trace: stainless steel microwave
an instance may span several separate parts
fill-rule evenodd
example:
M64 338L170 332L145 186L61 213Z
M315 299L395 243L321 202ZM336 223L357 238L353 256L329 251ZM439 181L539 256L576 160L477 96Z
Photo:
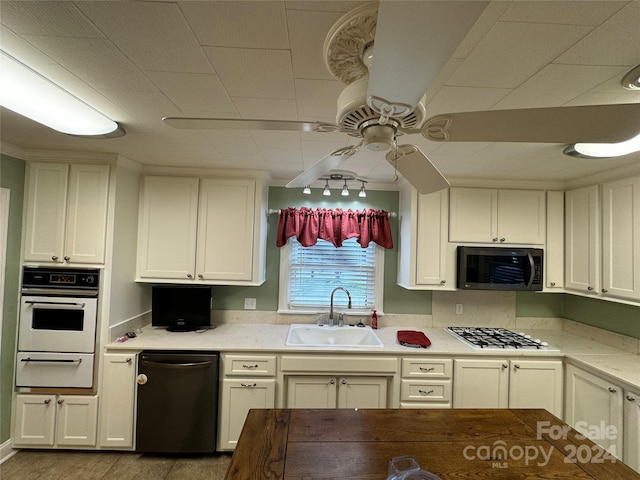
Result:
M543 287L543 250L534 248L483 247L457 246L457 288L473 290L532 291L541 291Z

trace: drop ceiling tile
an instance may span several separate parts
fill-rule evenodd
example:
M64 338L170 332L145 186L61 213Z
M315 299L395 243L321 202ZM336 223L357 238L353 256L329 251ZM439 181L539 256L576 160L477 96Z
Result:
M2 0L0 22L18 34L27 34L43 36L61 36L82 37L103 38L102 34L76 7L75 2L63 1L54 2L50 1L37 2L31 1L10 1Z
M503 1L496 1L490 2L476 22L472 27L467 35L461 42L452 56L454 58L461 59L466 58L482 39L493 27L500 17L512 2L505 0Z
M636 65L640 63L640 1L632 1L624 8L620 10L613 16L575 45L557 58L553 63L561 63L595 65Z
M363 4L370 3L369 0L363 1L337 0L306 0L302 1L298 0L285 0L285 6L287 10L307 10L329 12L340 12L345 13Z
M298 114L301 118L332 118L335 122L337 107L336 100L346 85L334 80L303 80L295 79L295 85Z
M277 148L295 150L299 153L301 152L300 132L277 131L253 130L250 132L257 146L264 149L267 148Z
M589 32L592 27L577 26L498 22L470 54L447 82L448 85L505 88L516 88L534 74Z
M333 80L334 78L328 70L324 62L323 48L326 35L334 24L340 17L340 13L310 11L300 10L294 10L287 13L287 17L291 42L291 53L293 65L293 74L295 79L316 79Z
M177 4L160 2L78 2L78 6L106 36L110 38L127 57L143 70L201 73L214 73L191 28L183 16Z
M558 106L566 103L613 77L621 77L627 69L618 67L550 64L496 104L494 109L526 108Z
M178 3L181 10L197 37L200 45L245 48L276 49L289 49L289 43L285 10L282 2L268 1L228 1L208 2L188 1Z
M547 1L520 1L512 2L499 20L504 21L538 23L598 26L626 5L629 1L619 1L615 0L597 1L556 0L551 2Z
M144 74L157 86L159 90L183 112L202 112L211 115L237 113L234 105L217 76L213 75L169 72L155 72L151 71Z
M608 104L631 103L640 103L640 97L639 93L633 92L621 92L617 94L613 93L604 93L593 91L579 96L566 104L567 105L585 105Z
M249 119L286 120L294 120L298 118L295 100L281 99L258 98L233 97L232 100L242 119Z
M427 106L427 117L442 113L455 112L485 110L489 109L500 100L510 93L512 89L445 86L443 86Z
M230 154L253 155L257 156L261 155L260 149L253 140L244 139L241 141L235 138L228 138L220 137L218 138L209 138L212 145L222 153L227 156Z
M104 95L133 117L141 121L151 123L157 126L163 125L162 118L166 116L179 116L181 112L165 96L158 92L139 92L119 90L100 90Z
M245 97L283 99L295 99L290 52L283 50L266 50L214 47L205 47L205 51L230 96L235 97Z
M56 37L26 35L24 38L43 52L68 70L77 74L81 79L97 89L114 89L138 91L157 91L156 87L109 41L105 39Z
M271 165L275 163L281 164L285 163L288 164L300 164L302 159L301 151L297 150L292 150L271 148L269 149L262 148L261 153L268 165Z

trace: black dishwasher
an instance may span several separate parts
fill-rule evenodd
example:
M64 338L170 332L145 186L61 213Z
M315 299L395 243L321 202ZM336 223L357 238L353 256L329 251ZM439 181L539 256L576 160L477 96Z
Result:
M169 351L143 351L139 356L138 381L136 451L155 453L207 453L216 451L216 432L217 428L219 352Z

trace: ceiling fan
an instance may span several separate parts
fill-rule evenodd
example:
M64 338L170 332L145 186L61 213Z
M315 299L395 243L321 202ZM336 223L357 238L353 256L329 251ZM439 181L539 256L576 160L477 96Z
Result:
M430 193L448 187L449 183L417 146L397 143L403 135L420 134L432 141L524 142L541 143L611 143L625 140L637 134L639 129L640 104L626 104L481 111L442 114L426 119L424 97L426 91L487 6L488 1L423 2L383 0L379 3L364 4L344 15L329 31L324 44L325 63L332 74L347 85L339 97L336 123L271 120L166 117L162 120L171 127L193 129L231 129L341 132L361 139L360 143L334 151L310 167L288 183L286 187L303 187L322 177L363 148L374 151L387 152L385 157L405 179L421 193Z

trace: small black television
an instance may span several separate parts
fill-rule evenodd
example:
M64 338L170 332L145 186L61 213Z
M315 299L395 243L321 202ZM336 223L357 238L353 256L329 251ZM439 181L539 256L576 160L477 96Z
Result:
M211 286L171 285L153 285L152 290L152 327L164 327L167 331L180 332L193 331L210 327L211 297Z

